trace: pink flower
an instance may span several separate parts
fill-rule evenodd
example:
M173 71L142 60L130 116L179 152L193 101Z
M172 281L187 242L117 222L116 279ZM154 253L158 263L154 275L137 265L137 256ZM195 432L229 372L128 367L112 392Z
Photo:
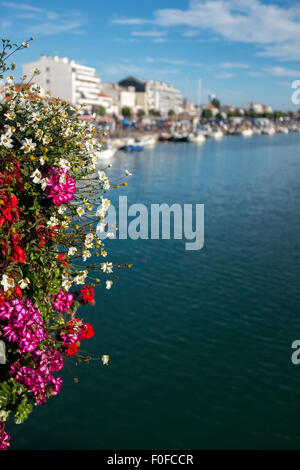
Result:
M56 350L37 350L32 353L32 357L34 365L33 367L21 366L20 361L15 362L11 367L9 374L13 377L15 381L22 384L28 391L33 393L35 401L39 405L46 402L47 398L52 395L57 395L60 391L62 380L61 378L55 378L51 373L61 370L63 367L63 359L61 353Z
M47 337L39 309L28 299L24 300L17 298L13 298L12 300L6 301L4 303L0 308L0 320L7 322L7 326L0 327L3 333L3 337L10 342L18 342L18 352L22 354L28 352L34 351L43 340Z
M72 304L73 300L73 295L67 293L62 290L55 296L53 296L54 300L53 307L54 310L59 312L61 313L65 312L69 309Z
M50 167L43 175L47 180L47 186L45 191L48 198L52 198L53 202L56 206L69 201L73 199L76 188L76 183L74 179L70 176L68 172L61 168Z
M10 440L10 436L8 434L4 429L4 424L2 420L0 420L0 450L7 450L10 445L9 440Z

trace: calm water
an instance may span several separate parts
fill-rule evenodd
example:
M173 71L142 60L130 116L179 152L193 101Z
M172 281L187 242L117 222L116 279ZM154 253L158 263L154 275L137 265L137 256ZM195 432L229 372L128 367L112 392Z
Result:
M84 344L96 356L111 354L110 367L104 367L98 363L80 367L69 366L72 374L80 377L79 384L74 384L67 368L62 393L35 411L27 423L21 426L11 425L9 429L13 435L13 449L227 449L300 448L300 368L291 364L291 341L300 338L300 134L257 136L248 140L237 137L227 138L219 142L208 141L201 148L190 144L160 144L153 149L137 154L119 154L114 158L113 176L128 168L134 174L127 189L111 195L128 194L128 203L205 203L205 246L198 252L184 251L184 241L110 241L111 261L133 262L133 269L122 273L110 292L99 289L97 308L86 308L86 320L95 325L97 336Z

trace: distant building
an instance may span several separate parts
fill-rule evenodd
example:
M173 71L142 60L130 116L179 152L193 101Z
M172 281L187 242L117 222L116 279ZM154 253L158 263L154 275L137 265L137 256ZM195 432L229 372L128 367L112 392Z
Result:
M94 68L78 64L74 60L70 60L64 56L64 58L41 55L39 60L29 63L23 65L23 71L28 77L32 75L33 70L37 68L41 73L35 77L35 82L39 84L44 90L52 96L66 101L75 106L86 104L88 109L101 104L99 97L99 88L100 80L97 76Z
M263 112L266 113L272 113L273 111L272 107L269 105L263 105Z
M120 85L117 83L106 82L108 83L102 83L101 90L102 93L108 96L112 99L112 105L115 110L115 113L121 115L123 107L129 107L134 112L136 108L135 88L131 86L125 87Z
M101 92L98 94L99 100L99 106L103 106L105 108L106 114L117 114L118 112L118 110L116 106L114 106L112 97L111 97L106 94Z
M183 99L183 112L188 114L191 115L196 115L196 107L194 103L190 101L186 100L188 99Z
M135 88L136 96L136 104L137 108L142 109L147 113L152 109L159 111L162 116L166 116L171 109L177 114L181 113L183 110L183 100L181 92L172 85L169 85L164 82L151 80L145 81L140 81L133 77L127 77L119 82L119 85L125 87L131 86Z
M237 109L234 106L230 105L224 105L221 107L221 111L226 113L227 114L231 112L233 112Z
M220 111L217 107L211 104L207 104L202 106L202 110L209 109L212 113L213 117L215 117Z
M262 114L264 111L263 105L259 103L253 102L249 102L243 107L247 110L251 110L258 114Z

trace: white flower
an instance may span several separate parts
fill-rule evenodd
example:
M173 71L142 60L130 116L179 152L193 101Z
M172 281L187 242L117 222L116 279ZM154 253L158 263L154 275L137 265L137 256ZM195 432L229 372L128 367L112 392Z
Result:
M62 173L59 178L59 183L61 184L65 184L67 176L66 173Z
M13 120L16 118L16 114L12 111L8 111L4 116L8 119Z
M59 214L62 214L66 211L67 207L63 205L60 205L58 211Z
M103 171L98 171L99 179L101 182L105 180L106 176L105 172Z
M42 141L44 145L48 145L52 140L52 138L48 136L44 136L46 137L43 137Z
M101 270L104 272L108 273L112 273L112 263L110 262L106 263L102 263L101 266Z
M32 142L32 139L25 138L22 142L23 142L23 146L20 148L26 153L27 153L34 150L36 146L36 144Z
M42 179L42 175L40 171L37 168L32 174L30 177L31 178L33 178L33 182L36 183L40 183Z
M114 237L115 236L113 232L107 232L106 237L106 238L113 239Z
M41 129L37 129L35 133L35 135L39 140L43 135L43 130Z
M27 287L30 282L28 278L27 277L23 279L22 278L19 282L19 285L21 289L25 289Z
M37 169L32 173L33 174L29 177L32 178L33 178L33 182L36 183L40 183L42 178L41 172Z
M80 217L86 212L84 210L81 206L77 208L77 212Z
M72 284L72 282L67 279L64 279L63 283L62 281L62 287L67 291L69 290Z
M49 182L48 178L42 178L40 182L41 184L42 189L45 190L48 184L48 180Z
M103 222L99 222L97 226L98 231L100 232L104 232L105 228L107 224Z
M58 219L53 216L52 215L47 223L47 227L48 226L51 228L57 225L59 225L59 223Z
M38 113L34 112L33 114L32 112L31 119L33 122L37 122L41 121L41 115Z
M43 166L45 164L46 160L44 156L41 156L39 160L41 165Z
M108 280L106 282L106 289L109 289L107 290L111 289L113 282L114 281Z
M91 242L94 238L94 237L93 233L88 233L85 238L85 239L87 242Z
M127 169L125 172L126 177L127 176L132 176L132 172L131 174Z
M109 359L109 355L102 355L102 358L101 358L103 365L108 365Z
M89 258L93 255L87 250L83 250L82 255L83 261L85 262L87 258Z
M68 251L68 256L72 256L77 252L77 248L75 247L70 247Z
M22 42L21 44L24 48L28 48L29 47L29 43L27 42Z
M13 140L6 134L2 134L0 140L0 145L1 145L7 148L12 148L13 146Z
M59 161L58 165L63 169L66 171L68 171L71 167L71 166L70 162L65 159L61 158Z
M14 279L10 278L5 274L3 274L2 279L0 284L3 286L5 292L9 290L10 289L15 287L15 283Z
M84 284L85 282L85 280L87 276L87 271L81 271L73 280L74 283L78 285L80 284Z
M61 224L62 228L66 229L67 227L68 229L69 225L67 221L65 220L61 222Z

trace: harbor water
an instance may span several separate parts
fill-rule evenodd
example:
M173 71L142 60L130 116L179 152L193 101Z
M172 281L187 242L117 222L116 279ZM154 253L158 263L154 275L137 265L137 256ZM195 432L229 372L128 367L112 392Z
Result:
M97 334L82 347L95 357L110 354L109 367L98 361L76 367L71 360L66 361L61 395L49 399L47 405L36 408L26 423L18 426L11 423L6 428L13 435L12 449L300 449L300 366L293 365L291 343L300 336L300 133L291 133L272 136L227 137L219 141L208 141L202 146L187 143L175 144L158 144L153 148L137 153L118 152L113 159L109 177L116 178L127 169L133 173L128 186L110 194L113 203L119 195L128 195L128 204L143 203L149 207L151 203L205 204L205 242L202 251L185 251L185 240L110 240L106 242L107 261L133 263L131 270L121 270L110 291L98 287L96 308L85 307L81 312L87 322L92 323ZM80 378L78 383L73 382L74 377Z

